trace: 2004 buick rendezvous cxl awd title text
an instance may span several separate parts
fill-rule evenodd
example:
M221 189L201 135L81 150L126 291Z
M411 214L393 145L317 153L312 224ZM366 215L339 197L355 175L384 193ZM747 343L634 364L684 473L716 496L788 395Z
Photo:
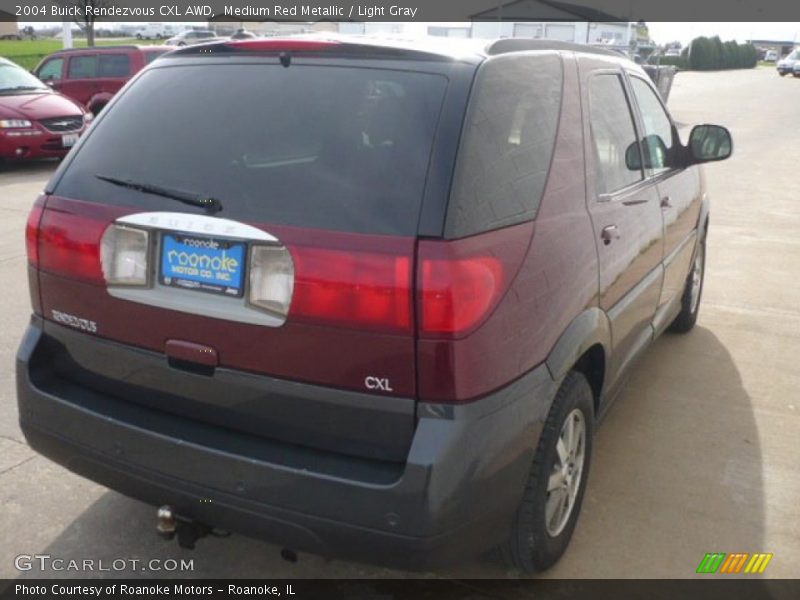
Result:
M203 524L256 535L298 550L419 569L459 561L498 545L510 563L526 571L546 569L563 554L575 527L588 478L594 428L634 359L665 329L687 333L697 320L710 209L698 163L726 158L733 148L727 129L711 125L695 126L685 147L656 91L640 68L614 53L566 44L511 39L463 47L298 38L224 42L172 52L147 67L111 102L52 178L30 215L27 234L33 318L17 356L20 423L32 448L79 474L161 508L163 527L203 533Z

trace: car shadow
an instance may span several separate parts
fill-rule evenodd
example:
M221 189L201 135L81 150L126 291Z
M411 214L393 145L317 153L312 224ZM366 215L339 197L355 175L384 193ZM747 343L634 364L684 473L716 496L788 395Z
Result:
M559 563L543 575L558 578L684 578L693 576L706 552L769 552L762 546L764 535L764 501L760 442L750 400L730 353L712 331L699 326L688 335L663 335L632 369L629 382L597 432L591 473L583 508L570 548ZM119 558L193 560L193 570L181 572L143 571L139 568L98 572L23 573L23 577L52 576L255 578L348 578L443 577L453 580L472 578L517 578L522 575L486 558L434 573L408 573L302 554L296 564L282 560L278 546L237 535L200 540L195 551L180 549L175 541L167 542L155 535L155 508L107 491L68 526L43 552L55 557L102 559L107 566ZM475 584L474 592L491 594L491 582Z

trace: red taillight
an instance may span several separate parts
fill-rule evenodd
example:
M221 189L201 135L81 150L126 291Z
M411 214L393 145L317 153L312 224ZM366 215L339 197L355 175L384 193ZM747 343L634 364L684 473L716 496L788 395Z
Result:
M105 219L101 220L52 208L44 212L40 223L38 251L39 265L41 270L64 276L77 278L100 284L104 283L100 260L100 243L102 235L108 223Z
M26 226L26 248L28 260L31 265L38 268L39 259L38 244L40 223L45 204L46 196L43 195L38 197L33 206L28 218Z
M413 246L411 241L398 239L394 242L386 241L386 247L379 251L372 249L360 250L289 245L295 265L294 293L289 314L290 320L401 333L411 332L412 323L412 268Z
M419 333L421 337L459 338L469 334L488 318L503 296L514 277L528 247L532 231L532 224L528 223L454 241L420 240L418 254L418 280Z
M39 237L39 228L46 201L46 196L42 195L37 198L34 204L27 220L25 235L26 241L26 250L29 264L28 269L29 291L32 309L35 314L42 314L41 294L38 269L39 265L39 251L38 247Z
M277 52L284 51L311 52L329 49L341 45L338 41L314 40L284 39L257 39L255 40L248 40L232 41L226 44L229 47L242 50L268 52L272 51Z
M421 263L421 331L428 333L445 333L456 334L470 329L480 321L495 302L498 292L502 289L503 273L503 266L497 259L487 256L461 259L424 259Z

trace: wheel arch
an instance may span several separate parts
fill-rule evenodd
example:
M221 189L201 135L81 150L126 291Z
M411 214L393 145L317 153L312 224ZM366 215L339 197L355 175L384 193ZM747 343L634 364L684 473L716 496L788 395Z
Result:
M593 307L584 311L574 319L561 335L545 361L551 376L555 381L561 381L570 370L577 370L587 378L592 389L597 410L606 384L611 346L611 330L607 315L599 307Z

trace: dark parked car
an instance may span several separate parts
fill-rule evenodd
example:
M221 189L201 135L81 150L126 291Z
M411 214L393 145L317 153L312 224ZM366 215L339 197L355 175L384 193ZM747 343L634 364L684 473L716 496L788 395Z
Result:
M54 89L72 98L96 115L133 75L155 59L170 49L154 46L108 46L63 50L49 55L34 69L34 74Z
M236 40L257 39L258 36L251 32L244 29L239 29L231 35L229 39Z
M53 91L28 72L11 61L0 58L0 159L17 159L63 157L78 141L92 115L86 115L84 110L70 99Z
M611 52L555 42L508 40L470 46L270 39L223 43L173 52L138 75L58 170L30 214L28 236L33 318L18 353L17 376L21 426L32 448L78 473L160 508L158 526L187 545L214 526L264 537L294 549L416 568L456 562L498 545L511 563L529 572L549 567L563 554L574 529L587 482L595 423L611 404L635 358L665 329L686 333L696 322L702 290L709 204L699 163L727 158L733 146L726 128L698 125L684 147L654 85L640 67Z

